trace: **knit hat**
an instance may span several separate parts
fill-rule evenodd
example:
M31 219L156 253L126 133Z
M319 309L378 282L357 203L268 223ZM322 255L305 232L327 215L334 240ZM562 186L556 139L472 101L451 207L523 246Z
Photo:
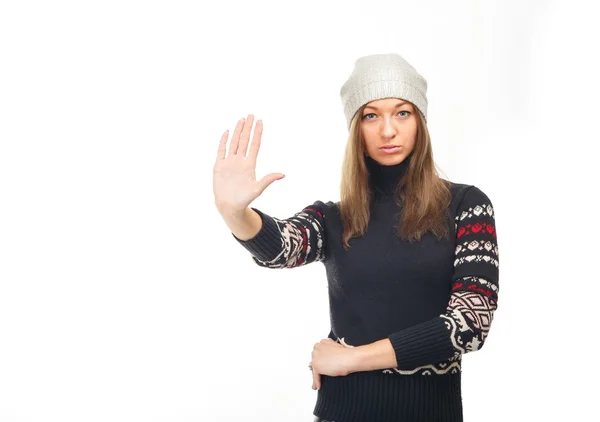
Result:
M347 124L349 129L354 115L361 106L373 100L387 98L401 98L414 104L421 112L426 120L427 116L427 100L426 96L427 84L425 78L418 73L413 66L398 54L392 53L388 54L375 54L361 57L356 60L354 69L348 79L343 85L340 92Z

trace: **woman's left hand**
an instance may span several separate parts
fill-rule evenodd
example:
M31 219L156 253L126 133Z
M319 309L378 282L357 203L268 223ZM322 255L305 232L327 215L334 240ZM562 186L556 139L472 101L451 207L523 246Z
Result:
M320 375L337 376L346 376L352 372L352 364L354 355L352 346L345 346L336 342L330 338L326 338L315 344L312 353L312 360L311 364L313 375L313 389L320 389Z

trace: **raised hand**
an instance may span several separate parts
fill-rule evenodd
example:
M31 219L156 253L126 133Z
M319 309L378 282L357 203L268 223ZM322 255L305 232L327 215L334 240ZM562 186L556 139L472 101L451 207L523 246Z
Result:
M250 113L247 119L240 119L236 126L227 151L227 144L229 133L228 129L222 136L219 144L217 156L213 172L213 189L217 208L221 214L241 213L274 181L286 177L281 173L271 173L257 181L255 173L257 155L260 147L263 125L261 120L257 120L251 144L249 141L250 135L254 120L254 116Z

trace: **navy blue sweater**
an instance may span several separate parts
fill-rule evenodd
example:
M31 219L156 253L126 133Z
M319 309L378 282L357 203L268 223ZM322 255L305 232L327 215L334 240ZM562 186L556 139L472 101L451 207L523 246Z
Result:
M331 331L328 337L350 347L364 345L389 337L396 354L397 367L382 370L353 373L344 377L323 376L314 413L324 419L345 422L363 422L462 421L461 362L463 354L481 349L489 331L498 298L498 249L493 207L489 198L475 186L450 182L452 198L447 214L450 238L440 240L428 231L420 241L411 243L398 238L397 231L402 206L395 201L394 188L406 170L407 160L395 166L383 166L367 157L371 188L374 194L368 229L362 237L350 239L350 250L342 248L342 226L338 203L317 201L285 220L272 217L255 208L262 219L262 228L254 238L244 241L233 237L248 250L256 264L269 268L291 268L317 261L324 263L329 289Z

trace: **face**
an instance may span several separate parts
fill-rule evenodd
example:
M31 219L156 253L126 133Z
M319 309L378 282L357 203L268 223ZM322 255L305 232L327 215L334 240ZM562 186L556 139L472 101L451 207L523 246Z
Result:
M416 111L411 103L397 98L386 98L369 102L360 116L360 128L364 142L367 155L383 165L394 165L400 163L411 153L414 148L417 130L417 124Z

